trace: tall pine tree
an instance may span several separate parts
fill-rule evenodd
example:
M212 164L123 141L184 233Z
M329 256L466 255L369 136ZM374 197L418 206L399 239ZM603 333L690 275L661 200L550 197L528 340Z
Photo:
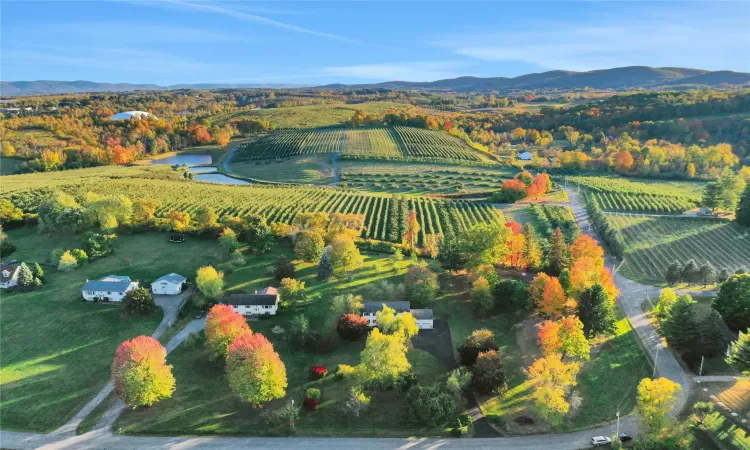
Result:
M569 254L568 247L562 234L560 228L556 228L551 244L546 272L550 275L557 276L568 266L569 260Z
M319 263L317 270L317 276L318 280L326 280L330 279L333 275L334 271L334 265L332 260L329 255L330 245L324 251Z
M669 285L673 285L679 282L682 278L682 271L683 267L679 261L675 260L668 266L665 277Z
M33 274L31 270L25 263L21 263L18 274L17 283L20 289L25 290L29 290L33 289L35 285L34 278Z
M590 339L602 334L610 335L616 331L616 316L614 308L614 304L605 290L600 284L595 284L591 288L587 289L582 293L578 303L578 316L583 324L584 334Z
M682 350L689 348L697 342L698 334L698 325L696 319L694 307L696 303L689 295L680 295L670 311L670 317L662 323L662 330L670 346L674 347L675 349Z
M531 224L528 223L524 225L523 232L526 242L526 247L524 250L524 258L527 262L530 271L537 272L543 268L543 256L540 242Z
M750 227L750 185L749 183L742 195L737 207L735 219L738 224L748 227Z
M685 265L682 269L681 273L681 277L682 281L687 282L689 286L694 282L698 280L699 270L698 266L693 259L690 259Z

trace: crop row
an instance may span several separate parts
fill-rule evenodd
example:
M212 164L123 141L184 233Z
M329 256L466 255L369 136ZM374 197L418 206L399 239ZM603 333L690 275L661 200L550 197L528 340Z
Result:
M669 265L676 259L683 262L694 259L699 265L708 261L717 268L726 268L733 271L742 267L750 267L750 235L747 230L728 221L694 218L660 218L617 215L607 215L611 224L619 228L624 237L626 247L625 256L628 265L635 275L643 278L662 281Z
M668 196L649 194L623 193L621 192L589 191L588 195L592 201L596 202L602 210L616 212L631 212L651 214L681 214L697 206L693 201L685 197Z
M458 161L481 161L479 154L460 140L441 132L407 127L371 128L349 129L280 130L259 137L240 145L232 158L231 162L238 163L256 160L286 158L298 155L335 153L342 149L342 155L351 158L371 157L392 159L409 158L444 159Z
M479 222L495 220L498 216L493 207L484 203L423 198L411 199L373 195L349 190L302 186L274 186L258 185L240 186L218 185L197 182L134 178L100 178L94 183L83 183L72 180L55 187L81 199L88 191L104 196L124 195L132 199L153 199L158 203L157 216L164 217L174 210L195 214L200 207L208 206L214 209L220 217L227 217L260 214L266 216L269 222L291 223L298 212L338 212L364 214L366 219L361 237L398 242L403 231L403 221L409 209L414 209L421 226L420 245L426 233L454 233ZM20 190L4 196L27 212L34 212L40 200L51 192L47 187L25 190Z

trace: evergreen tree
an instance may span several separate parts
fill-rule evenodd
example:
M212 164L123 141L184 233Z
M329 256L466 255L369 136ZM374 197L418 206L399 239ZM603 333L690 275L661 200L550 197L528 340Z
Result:
M728 357L726 358L726 362L745 376L750 376L750 330L746 330L748 331L740 334L739 339L731 344Z
M613 302L600 284L595 284L590 288L585 290L581 295L578 305L578 316L583 324L585 336L590 339L599 335L604 334L610 335L616 331L616 316Z
M710 262L707 262L701 266L698 271L698 280L703 283L703 286L714 283L717 275L716 270Z
M542 269L544 264L542 251L540 242L531 224L528 223L524 225L523 232L526 241L526 245L523 256L527 263L530 271L536 272Z
M663 322L662 326L662 330L670 346L680 350L686 349L693 345L697 342L698 334L698 326L694 307L696 303L689 295L680 295L670 311L670 317Z
M330 247L326 247L320 260L317 270L317 276L318 280L326 280L330 279L333 275L334 271L334 265L328 253Z
M668 267L666 273L666 280L669 285L673 285L679 282L682 278L682 266L679 261L675 260Z
M732 334L719 313L712 308L709 313L699 324L699 336L700 352L702 356L713 356L723 354L732 339Z
M730 276L730 272L727 268L723 268L719 273L717 277L717 283L722 283L726 281L729 277Z
M750 328L750 274L733 275L721 285L717 296L711 306L719 312L730 329L737 331L741 331Z
M736 212L735 221L739 224L750 228L750 185L749 183L742 195L737 208Z
M546 273L553 276L557 276L568 266L569 260L568 245L567 245L560 229L556 228L554 236L553 236L551 245Z
M25 263L21 263L19 270L17 281L19 288L23 290L30 290L35 287L34 278L33 274L31 270Z
M459 239L454 235L447 235L441 242L439 247L438 258L445 270L458 270L463 268L467 261L460 253L461 245Z
M693 259L690 259L685 265L682 269L681 273L681 277L682 281L687 282L690 286L692 282L697 281L699 273L699 269L697 265Z
M45 276L45 274L42 268L39 263L35 263L34 265L33 272L34 276L38 279L43 280Z

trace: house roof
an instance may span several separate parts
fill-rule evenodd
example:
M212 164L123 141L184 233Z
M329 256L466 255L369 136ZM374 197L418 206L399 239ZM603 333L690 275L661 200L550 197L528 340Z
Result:
M180 284L185 282L186 281L186 277L180 275L175 273L171 273L167 275L162 276L153 282L155 283L163 281L166 281L172 284Z
M109 275L98 280L91 280L87 281L82 288L82 291L96 291L119 292L117 293L125 292L132 282L129 277L125 276Z
M127 111L125 112L121 112L114 115L110 117L110 120L127 120L133 118L143 119L144 118L155 118L155 116L150 113L143 111Z
M3 283L10 281L13 277L16 272L20 267L20 263L17 261L13 261L6 263L0 263L0 282ZM5 276L5 272L8 272L8 277Z
M278 295L278 292L276 288L270 286L256 292L255 294L260 295Z
M230 305L262 305L267 306L276 305L278 301L278 295L262 294L231 294L227 300L226 303Z
M381 310L384 304L390 308L394 309L398 313L406 312L410 311L410 302L406 301L383 302L371 301L364 303L364 313L373 314Z
M410 311L416 320L433 320L433 310L431 309L413 309Z

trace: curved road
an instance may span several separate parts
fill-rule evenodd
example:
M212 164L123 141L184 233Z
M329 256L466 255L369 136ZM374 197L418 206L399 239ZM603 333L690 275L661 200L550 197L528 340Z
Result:
M617 428L614 423L594 429L570 433L494 438L460 439L438 438L301 438L205 437L155 437L115 435L110 429L123 407L119 402L108 411L93 431L79 436L75 436L75 428L66 427L49 434L0 431L0 448L37 449L147 449L166 448L189 449L211 449L215 448L236 449L251 447L257 449L293 449L300 448L332 450L357 448L366 449L433 449L441 448L526 450L544 448L567 450L589 447L590 437L598 435L613 436ZM685 372L671 351L664 345L663 341L639 306L647 298L656 298L661 290L657 287L639 284L615 272L615 282L621 293L619 303L632 325L644 349L656 367L657 374L679 383L682 388L672 414L677 414L684 407L693 384L692 377ZM596 238L585 211L575 190L567 188L570 204L579 227ZM203 321L193 321L166 345L170 352L187 337L189 333L200 329ZM629 416L620 420L620 431L633 435L637 433L637 417ZM222 164L226 168L236 147L233 147ZM606 263L614 268L616 262L607 254Z

